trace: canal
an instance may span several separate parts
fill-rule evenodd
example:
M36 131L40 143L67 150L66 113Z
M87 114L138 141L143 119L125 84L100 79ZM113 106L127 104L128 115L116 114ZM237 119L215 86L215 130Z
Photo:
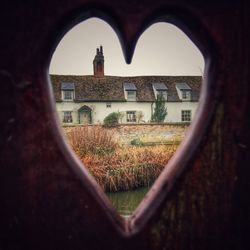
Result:
M119 214L125 217L127 217L132 214L132 213L136 208L142 200L148 191L149 189L149 187L145 187L143 188L139 188L135 190L130 191L114 192L110 192L106 193L106 194L111 201L112 204Z

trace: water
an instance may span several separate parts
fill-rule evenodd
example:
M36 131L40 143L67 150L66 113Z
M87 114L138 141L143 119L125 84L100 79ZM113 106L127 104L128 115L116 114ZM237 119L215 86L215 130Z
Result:
M135 190L129 191L118 192L114 192L106 193L106 194L111 201L111 202L114 207L118 212L120 214L125 217L126 217L132 214L132 213L136 208L142 200L148 191L149 189L149 187L144 187L146 188L139 188Z

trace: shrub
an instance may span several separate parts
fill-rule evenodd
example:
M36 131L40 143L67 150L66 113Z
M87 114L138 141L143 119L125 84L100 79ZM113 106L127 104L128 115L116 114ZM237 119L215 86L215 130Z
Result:
M138 145L139 146L143 144L141 140L139 139L141 138L136 138L132 140L131 140L130 144L133 145Z
M112 132L106 129L101 126L84 126L80 127L75 127L73 128L66 134L70 144L71 145L73 149L79 157L82 157L87 154L92 154L103 155L111 153L115 151L115 150L118 146L117 142L114 139L114 137Z
M120 112L113 112L111 113L105 117L104 122L104 126L107 127L116 127L118 125L120 116Z

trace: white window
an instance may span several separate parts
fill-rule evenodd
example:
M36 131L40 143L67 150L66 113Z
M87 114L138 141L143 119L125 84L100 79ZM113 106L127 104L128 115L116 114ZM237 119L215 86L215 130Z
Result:
M70 101L72 101L74 98L74 91L72 90L63 90L62 92L63 96L63 100Z
M181 113L181 121L184 122L190 122L191 120L191 110L182 110Z
M191 98L191 92L188 90L182 90L182 100L190 100Z
M127 101L136 101L136 91L127 91Z
M106 103L106 108L111 108L111 103Z
M63 111L63 123L72 123L73 122L72 115L72 111Z
M128 111L127 110L126 115L127 122L136 122L136 111Z

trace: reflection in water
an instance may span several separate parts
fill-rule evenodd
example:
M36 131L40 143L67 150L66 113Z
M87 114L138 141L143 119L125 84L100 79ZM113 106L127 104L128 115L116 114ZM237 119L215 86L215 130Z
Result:
M116 192L112 192L106 193L106 194L111 201L112 204L119 214L126 217L132 214L132 213L136 208L142 200L148 191L149 189L149 187L144 187L146 188L139 188L135 190L130 191Z

